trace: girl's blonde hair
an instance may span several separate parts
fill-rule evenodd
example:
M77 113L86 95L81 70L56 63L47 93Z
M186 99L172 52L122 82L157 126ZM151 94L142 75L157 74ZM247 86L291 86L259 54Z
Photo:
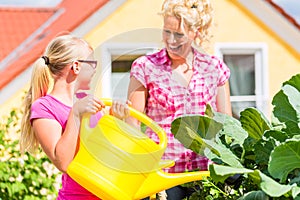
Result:
M92 52L92 48L83 40L73 36L69 35L62 35L55 38L49 43L46 49L43 57L37 59L33 66L30 87L25 97L23 104L24 104L23 109L24 109L23 116L21 122L21 128L20 149L22 153L27 152L34 153L38 150L39 144L33 131L30 120L31 112L31 106L34 101L41 97L46 95L51 88L51 83L61 76L66 65L70 64L77 59L86 59L81 56L87 55L83 52L89 50Z
M197 33L196 39L194 41L196 45L200 46L204 42L209 40L210 38L209 28L211 27L213 16L213 10L211 5L210 0L165 0L162 6L162 10L161 10L160 14L164 16L174 16L178 18L182 21L181 25L183 26L183 24L187 25L189 29Z

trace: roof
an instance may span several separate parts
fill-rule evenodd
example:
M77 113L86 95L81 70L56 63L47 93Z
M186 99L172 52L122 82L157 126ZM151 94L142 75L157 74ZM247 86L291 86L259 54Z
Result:
M293 17L280 6L273 1L271 0L264 0L267 2L272 6L283 16L292 24L300 30L300 25L294 17Z
M5 87L8 83L25 70L30 67L33 62L40 56L41 56L47 43L55 36L63 31L67 31L71 32L82 23L90 16L108 2L110 0L94 0L76 1L76 3L72 0L63 0L57 7L49 9L50 8L0 8L0 27L7 27L0 30L1 53L0 54L0 76L2 77L0 80L0 90Z
M0 8L0 27L6 27L1 29L0 30L0 43L2 44L0 47L0 60L3 60L11 52L16 48L24 41L34 32L48 19L55 13L56 9L24 9Z

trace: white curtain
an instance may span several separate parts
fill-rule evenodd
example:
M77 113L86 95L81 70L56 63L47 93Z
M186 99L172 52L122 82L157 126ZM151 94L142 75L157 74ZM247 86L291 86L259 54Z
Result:
M255 58L253 54L247 55L239 55L233 54L235 55L224 55L223 57L224 61L230 69L231 73L230 80L230 90L231 96L254 96L255 94ZM238 118L239 117L239 113L247 107L251 107L255 106L255 102L248 100L250 101L232 102L232 105L233 115Z

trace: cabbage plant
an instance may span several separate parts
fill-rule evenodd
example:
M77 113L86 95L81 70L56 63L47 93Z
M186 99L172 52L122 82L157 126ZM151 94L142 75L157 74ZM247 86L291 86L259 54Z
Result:
M238 120L232 117L213 111L209 105L204 116L186 116L175 119L172 123L171 130L174 135L185 147L190 149L199 154L206 156L215 163L209 166L210 178L216 183L226 184L231 179L240 183L235 188L238 192L239 199L269 199L270 197L274 199L300 199L300 90L300 74L294 76L289 80L283 83L281 89L273 98L272 103L273 107L271 119L269 121L258 109L250 107L242 111Z

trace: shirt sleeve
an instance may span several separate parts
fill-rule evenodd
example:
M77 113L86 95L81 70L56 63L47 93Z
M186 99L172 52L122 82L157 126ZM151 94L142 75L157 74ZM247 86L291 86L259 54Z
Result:
M31 122L35 119L43 118L48 119L55 119L55 116L50 111L48 106L44 102L37 100L32 104L31 111L30 122L33 123Z
M229 79L230 75L230 70L226 64L221 60L219 60L218 63L219 79L218 83L218 87L221 86L223 86L228 79Z
M145 88L147 87L146 83L145 72L145 68L147 60L148 59L144 56L137 58L132 64L130 73L130 77L133 77L137 79Z

